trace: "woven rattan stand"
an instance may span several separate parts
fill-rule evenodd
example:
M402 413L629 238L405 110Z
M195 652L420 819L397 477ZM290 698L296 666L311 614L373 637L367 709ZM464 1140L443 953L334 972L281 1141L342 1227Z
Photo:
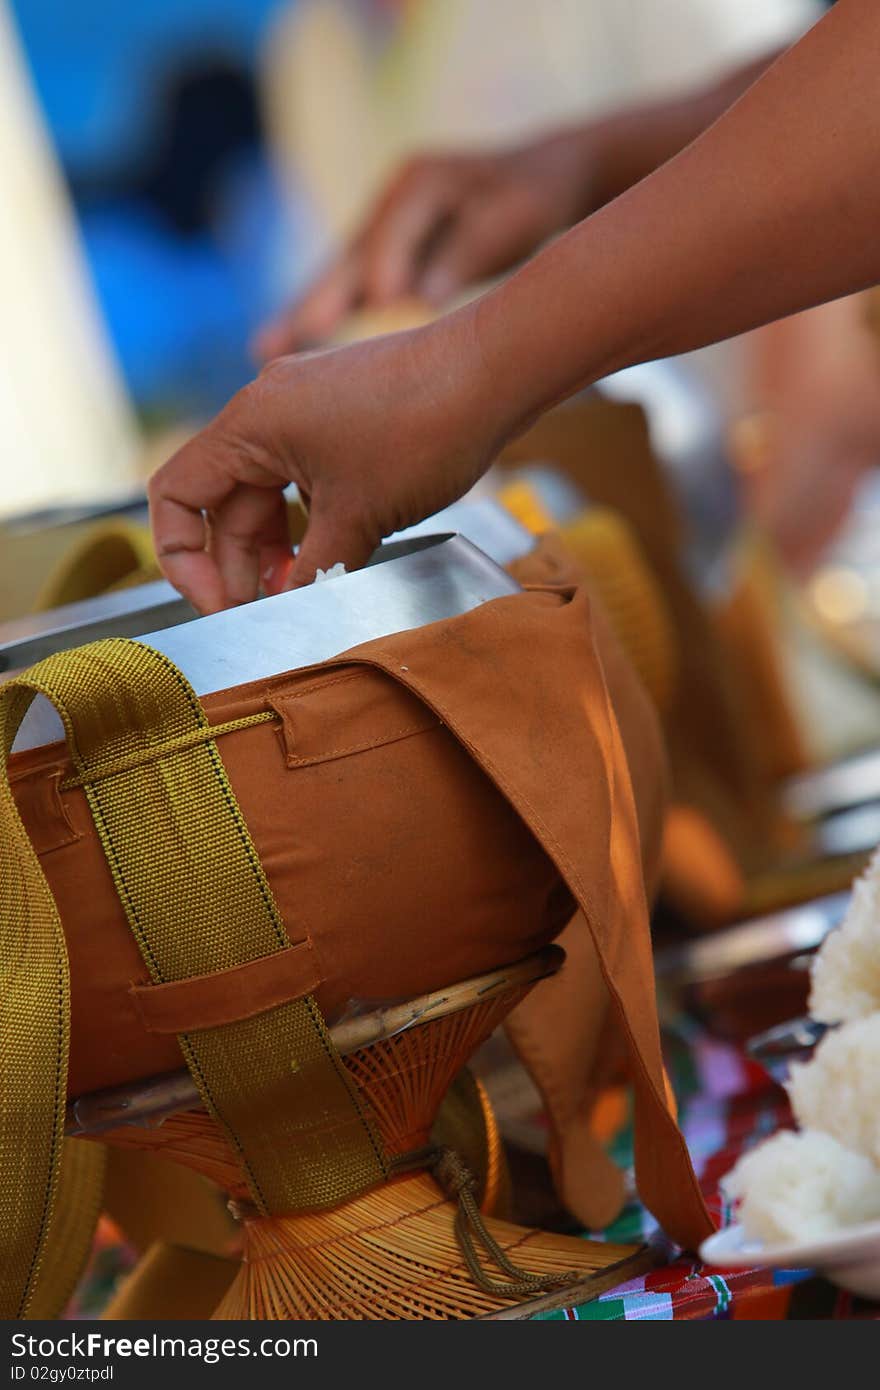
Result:
M503 1169L502 1148L490 1107L481 1091L479 1123L485 1128L486 1172L480 1176L484 1228L490 1240L516 1267L536 1277L536 1287L501 1293L496 1286L517 1282L497 1267L477 1240L486 1287L478 1286L464 1256L459 1232L461 1201L445 1191L427 1166L393 1175L389 1181L336 1208L262 1218L247 1205L247 1191L237 1160L216 1125L202 1108L190 1076L184 1072L77 1099L68 1109L68 1135L151 1151L197 1170L222 1187L242 1214L242 1262L236 1277L213 1315L221 1319L455 1319L485 1316L523 1318L547 1308L584 1301L648 1267L653 1257L645 1247L613 1245L523 1228L491 1216ZM393 1158L426 1149L440 1104L472 1054L538 980L560 968L564 952L550 946L525 961L409 1001L346 1020L332 1029L332 1037L373 1117L387 1154ZM553 1283L567 1275L564 1289Z

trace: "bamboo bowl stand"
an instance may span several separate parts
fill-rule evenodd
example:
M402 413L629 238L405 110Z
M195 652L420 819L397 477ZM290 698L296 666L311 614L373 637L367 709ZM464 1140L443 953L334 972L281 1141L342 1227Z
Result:
M483 1218L488 1237L515 1265L549 1285L567 1275L567 1286L538 1298L487 1290L475 1281L460 1240L460 1204L443 1189L431 1170L408 1171L333 1209L265 1217L251 1209L241 1169L228 1143L205 1110L187 1071L79 1098L68 1107L67 1135L151 1152L197 1170L225 1190L241 1217L242 1255L239 1271L213 1316L228 1319L456 1319L486 1316L523 1317L533 1308L581 1302L654 1262L644 1247L619 1246L523 1228L491 1216ZM333 1040L369 1110L390 1159L427 1147L441 1102L470 1057L537 981L559 969L565 953L553 945L518 963L397 1005L343 1021L331 1029ZM488 1103L477 1082L486 1152L482 1211L491 1211L503 1178L502 1144Z

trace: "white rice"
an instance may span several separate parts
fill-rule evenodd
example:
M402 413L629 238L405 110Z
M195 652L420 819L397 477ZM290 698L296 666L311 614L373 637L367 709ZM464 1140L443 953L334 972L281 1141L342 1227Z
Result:
M322 582L344 576L347 572L343 562L337 562L326 570L316 569L314 583Z
M827 1134L809 1130L798 1133L782 1131L740 1158L733 1170L722 1181L726 1195L740 1202L738 1214L749 1240L766 1244L795 1243L819 1239L844 1227L880 1218L880 1170L865 1156L849 1151Z
M837 1139L846 1147L880 1164L880 1012L866 1018L847 1023L825 1036L809 1061L792 1067L787 1087L795 1115L801 1127L819 1129Z
M880 1009L880 851L876 851L864 874L855 883L849 908L841 925L828 936L813 961L811 973L812 983L809 1007L812 1016L823 1022L834 1023L865 1017Z
M808 1062L792 1066L787 1087L800 1133L781 1132L742 1158L722 1182L726 1193L740 1203L739 1214L749 1238L767 1243L810 1241L856 1223L880 1219L880 849L853 888L852 899L842 924L826 938L811 967L810 1013L821 1022L839 1025L823 1039Z

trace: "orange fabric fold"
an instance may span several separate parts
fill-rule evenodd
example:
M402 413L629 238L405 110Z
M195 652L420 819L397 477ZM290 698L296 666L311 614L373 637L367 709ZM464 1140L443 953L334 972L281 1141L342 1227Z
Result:
M303 941L264 957L221 971L156 985L131 985L131 997L147 1032L164 1034L186 1033L220 1026L249 1018L310 993L321 983L322 975L311 942Z
M341 660L370 662L424 698L514 807L558 869L582 913L629 1053L636 1102L636 1173L641 1196L672 1238L693 1249L713 1230L681 1133L671 1112L661 1056L648 919L635 802L624 749L601 663L592 640L589 602L583 590L501 598L461 618L444 630L445 659L439 661L431 626L350 651ZM499 659L512 640L533 644L529 681L518 680L515 666ZM548 1098L557 1079L555 1061L536 1070L536 1079ZM560 1141L564 1153L568 1126L561 1120ZM524 621L524 603L531 604L530 621Z
M461 616L362 645L328 663L217 693L202 702L212 724L273 708L285 717L220 736L218 747L295 950L311 941L322 971L313 993L330 1023L352 1009L405 998L517 961L561 934L570 954L558 982L543 983L512 1028L545 1099L554 1128L554 1169L571 1209L610 1212L620 1201L622 1184L585 1127L610 1028L628 1049L637 1098L637 1173L642 1196L672 1237L692 1247L712 1228L664 1090L644 884L657 870L664 783L656 724L636 681L583 590L526 592L484 604ZM144 1007L170 1019L182 996L157 998L147 979L114 889L80 786L60 791L62 810L72 838L41 858L67 934L72 983L71 1094L132 1081L182 1065L175 1037L145 1027ZM68 754L59 746L18 756L16 773L67 776ZM191 982L189 998L216 1010L221 981ZM40 798L22 796L21 812L34 840L39 840Z

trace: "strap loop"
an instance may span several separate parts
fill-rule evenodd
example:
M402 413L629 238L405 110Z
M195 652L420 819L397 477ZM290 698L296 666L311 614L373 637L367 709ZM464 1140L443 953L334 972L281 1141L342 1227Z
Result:
M63 928L44 874L20 818L9 783L8 760L18 728L35 694L48 697L62 716L76 778L84 789L121 903L155 985L243 966L291 945L202 708L185 678L166 657L138 642L112 638L50 657L0 688L0 1054L3 1068L0 1092L0 1317L22 1316L32 1299L55 1203L63 1141L70 1020L69 970ZM384 1179L387 1169L377 1136L311 994L248 1018L178 1035L181 1049L205 1103L239 1156L255 1202L263 1213L333 1205Z

